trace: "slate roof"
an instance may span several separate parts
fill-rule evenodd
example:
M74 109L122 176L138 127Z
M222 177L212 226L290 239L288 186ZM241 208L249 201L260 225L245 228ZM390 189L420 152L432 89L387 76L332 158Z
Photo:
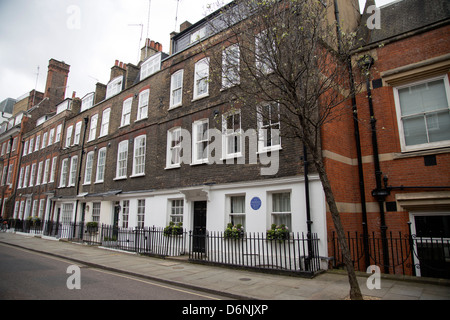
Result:
M374 0L368 0L361 20L361 24L358 32L358 36L363 39L363 45L371 44L413 31L441 22L450 21L450 0L400 0L381 7L381 29L377 29L369 30L366 25L367 20L371 14L367 14L367 7L377 2Z

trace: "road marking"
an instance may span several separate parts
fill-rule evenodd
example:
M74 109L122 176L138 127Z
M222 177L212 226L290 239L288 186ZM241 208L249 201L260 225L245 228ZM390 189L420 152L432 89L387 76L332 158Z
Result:
M142 280L135 277L123 275L115 272L111 272L99 269L91 269L91 270L120 277L127 279L136 281L164 288L188 294L206 298L208 299L217 300L222 300L219 298L217 298L209 296L202 294L196 293L189 291L168 286L160 284L146 280Z
M196 293L182 289L180 289L160 284L146 280L138 279L137 276L135 277L123 275L116 272L112 272L103 270L96 268L90 268L90 270L123 278L136 281L155 286L179 292L197 296L213 300L220 300L222 299L209 296L202 294ZM67 259L55 257L54 256L43 253L36 252L25 248L18 247L4 243L0 243L0 246L3 246L30 253L57 261L65 263L70 265L74 262ZM86 267L83 263L75 263L80 267Z

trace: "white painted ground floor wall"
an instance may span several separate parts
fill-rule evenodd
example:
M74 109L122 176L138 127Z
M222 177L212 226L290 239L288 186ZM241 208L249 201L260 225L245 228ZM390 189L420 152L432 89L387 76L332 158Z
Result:
M77 201L60 200L55 203L53 219L56 220L56 213L60 209L61 215L68 214L66 210L72 208L70 221L75 221L75 214L77 223L82 220L84 207L84 222L96 220L101 224L113 225L115 208L120 205L118 227L124 227L124 208L128 203L128 228L138 227L138 211L144 214L144 226L166 227L171 220L172 208L175 200L182 200L182 213L183 227L188 230L193 230L194 224L194 204L198 201L207 201L206 227L208 231L224 231L230 219L232 197L245 197L244 215L245 219L245 232L254 232L265 233L274 221L274 195L279 194L290 195L285 197L291 204L286 206L290 209L290 232L307 233L307 220L304 177L300 176L286 178L215 185L205 185L179 189L122 193L112 196L107 196L95 198L88 198L78 197L78 209L75 213ZM312 227L312 232L317 234L320 241L319 251L321 256L327 256L326 205L325 198L321 183L317 176L310 176L310 199ZM94 203L97 211L94 218ZM140 203L141 208L137 209ZM98 209L100 213L98 218Z

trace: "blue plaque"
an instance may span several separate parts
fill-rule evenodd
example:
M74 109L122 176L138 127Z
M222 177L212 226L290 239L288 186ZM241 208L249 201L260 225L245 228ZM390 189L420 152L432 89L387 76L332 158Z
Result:
M251 206L253 210L259 210L261 208L262 202L260 198L258 197L254 197L251 201Z

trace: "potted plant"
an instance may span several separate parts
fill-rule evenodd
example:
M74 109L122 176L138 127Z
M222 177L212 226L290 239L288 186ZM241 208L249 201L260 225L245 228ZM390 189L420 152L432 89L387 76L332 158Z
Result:
M164 235L167 236L175 236L182 235L183 233L182 222L178 222L176 225L173 221L171 221L168 226L164 228Z
M244 237L244 229L242 225L243 224L237 224L235 227L232 223L228 223L227 227L224 232L224 238L229 239L240 239Z
M89 222L87 223L86 224L87 232L92 233L94 233L98 231L98 222Z
M289 238L289 229L283 224L280 225L272 224L270 230L267 230L267 240L277 240L281 241L288 240Z

